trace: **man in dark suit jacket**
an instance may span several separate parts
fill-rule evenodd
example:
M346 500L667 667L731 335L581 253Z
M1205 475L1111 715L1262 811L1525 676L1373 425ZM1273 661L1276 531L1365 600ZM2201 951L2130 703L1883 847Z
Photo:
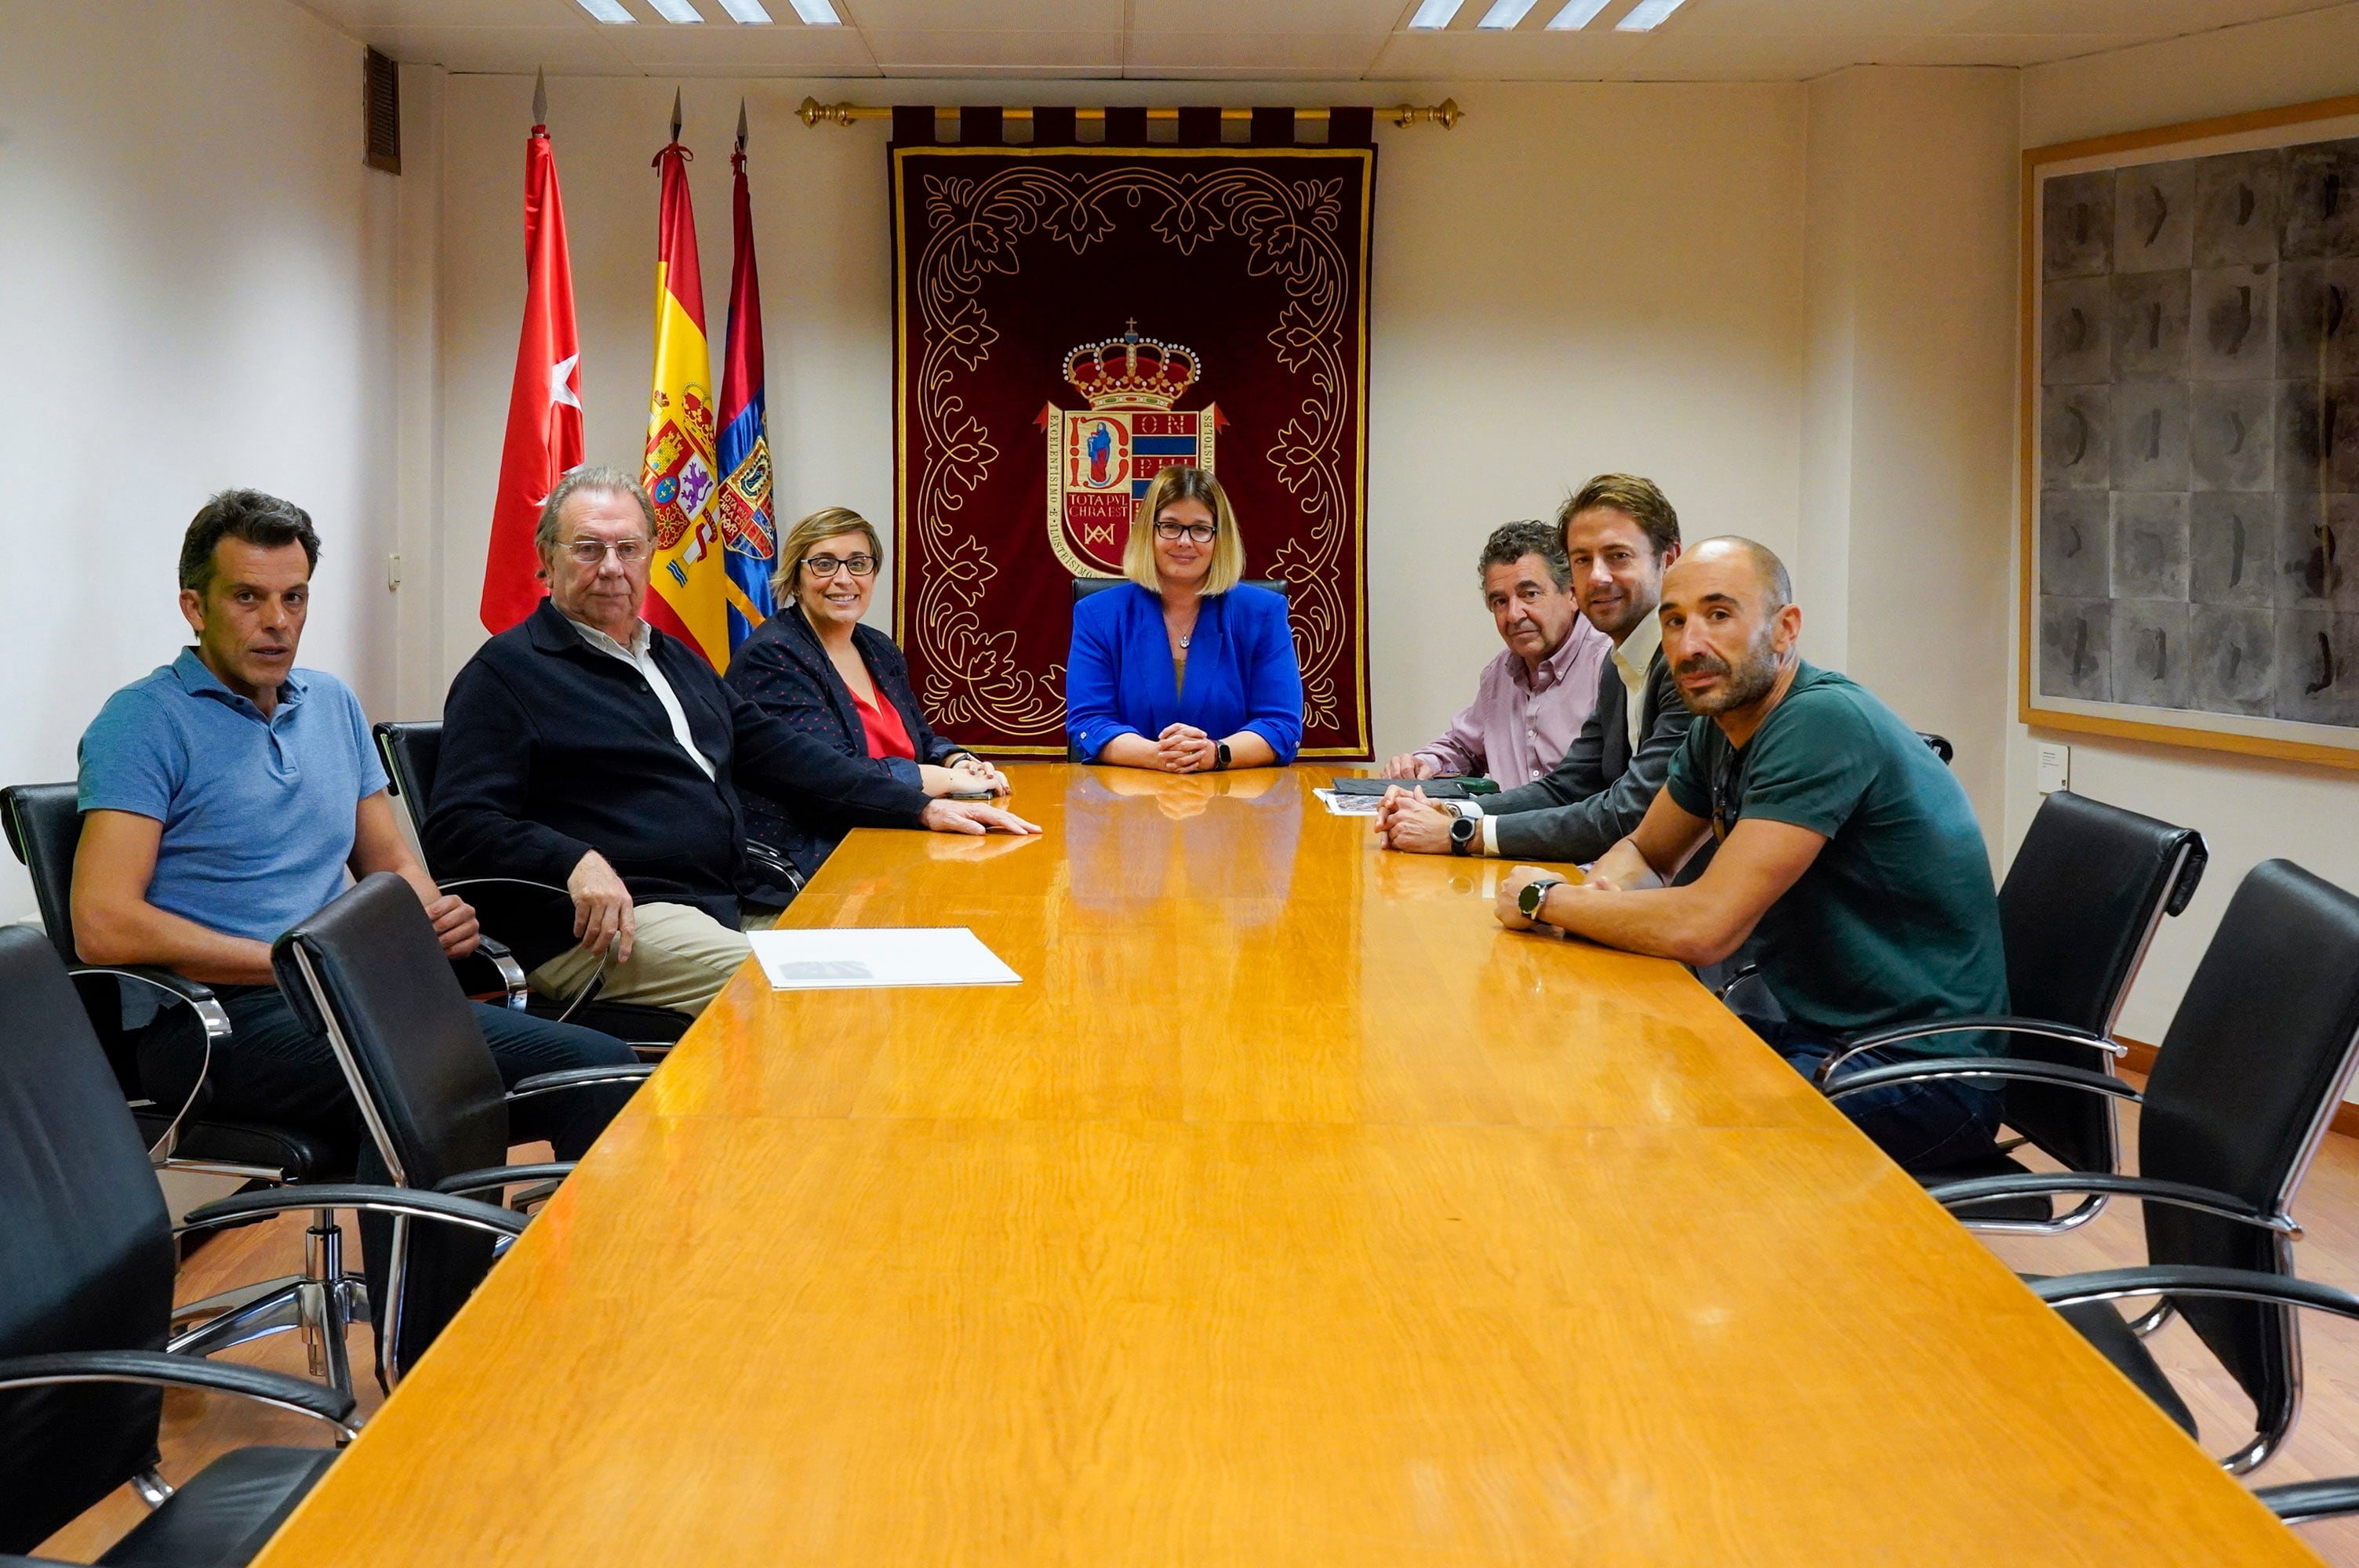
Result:
M573 899L575 945L516 943L537 990L570 996L604 968L603 997L698 1012L748 956L739 893L749 885L738 778L773 796L821 801L849 824L972 833L1038 829L988 805L929 798L918 787L872 771L757 708L726 687L695 650L639 619L655 553L653 510L636 481L615 469L580 469L561 481L546 503L537 540L551 594L527 619L488 641L456 677L447 700L434 803L421 831L429 856L447 876L516 878L563 885Z
M1479 800L1434 802L1417 791L1392 790L1379 807L1378 836L1393 849L1577 862L1593 861L1636 827L1660 786L1691 719L1662 653L1657 617L1664 573L1680 551L1677 513L1651 481L1609 473L1589 481L1560 511L1582 613L1614 641L1613 653L1600 675L1596 707L1556 768L1532 784Z

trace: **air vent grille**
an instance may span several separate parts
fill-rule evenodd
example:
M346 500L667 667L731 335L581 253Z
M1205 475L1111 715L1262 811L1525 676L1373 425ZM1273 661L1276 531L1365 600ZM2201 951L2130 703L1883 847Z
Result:
M365 165L397 176L401 171L400 133L397 66L392 59L371 48L364 54L364 84Z

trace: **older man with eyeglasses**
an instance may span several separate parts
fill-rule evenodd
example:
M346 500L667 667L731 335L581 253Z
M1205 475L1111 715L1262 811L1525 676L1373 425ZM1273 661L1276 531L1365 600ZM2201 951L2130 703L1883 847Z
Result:
M455 678L447 700L435 799L422 832L430 857L448 877L512 877L565 886L573 901L572 939L511 940L543 994L571 996L603 967L603 998L699 1012L748 957L744 897L756 885L746 861L739 779L776 799L810 799L853 825L967 833L1038 831L1032 824L984 803L930 798L916 785L864 769L733 693L698 654L640 618L654 554L654 511L634 478L614 468L583 468L561 480L545 504L536 540L550 595L526 621L488 641Z

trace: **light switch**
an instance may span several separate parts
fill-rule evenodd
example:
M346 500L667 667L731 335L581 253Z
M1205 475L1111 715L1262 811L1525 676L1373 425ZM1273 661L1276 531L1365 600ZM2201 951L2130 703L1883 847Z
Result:
M2056 793L2069 788L2071 750L2069 745L2058 742L2036 741L2038 788L2042 795Z

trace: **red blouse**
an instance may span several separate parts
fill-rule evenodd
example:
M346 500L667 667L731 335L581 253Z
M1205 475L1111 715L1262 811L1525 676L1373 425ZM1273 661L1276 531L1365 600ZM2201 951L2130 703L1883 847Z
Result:
M903 719L894 704L879 693L872 697L864 697L855 690L852 694L864 728L867 755L873 759L894 757L915 760L915 749Z

